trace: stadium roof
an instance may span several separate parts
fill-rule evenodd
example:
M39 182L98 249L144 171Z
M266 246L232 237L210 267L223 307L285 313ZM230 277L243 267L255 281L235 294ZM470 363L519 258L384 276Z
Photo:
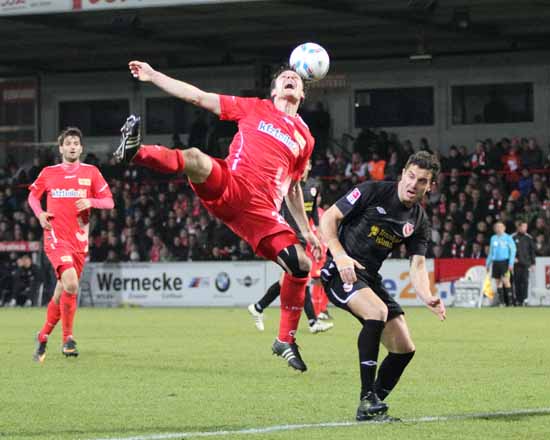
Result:
M191 66L248 63L256 61L270 63L284 61L294 45L306 41L315 41L325 46L334 59L367 59L407 57L416 53L427 53L435 55L507 52L550 49L550 0L487 0L469 1L447 0L390 0L294 1L273 0L224 3L220 2L169 7L105 10L90 12L74 12L40 15L0 15L0 71L8 72L118 70L131 58L145 59L162 68Z

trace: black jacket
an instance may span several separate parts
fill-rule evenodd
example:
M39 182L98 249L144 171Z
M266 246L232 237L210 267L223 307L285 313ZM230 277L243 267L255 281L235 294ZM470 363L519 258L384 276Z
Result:
M528 234L521 234L517 232L511 235L516 245L517 249L516 259L519 260L517 264L528 267L535 264L536 260L535 259L535 244L533 238Z

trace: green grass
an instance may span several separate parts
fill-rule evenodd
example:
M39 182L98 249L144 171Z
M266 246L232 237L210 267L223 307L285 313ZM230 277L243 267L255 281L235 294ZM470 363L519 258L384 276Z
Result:
M279 318L277 309L267 311L266 332L258 333L245 309L82 309L77 313L75 332L81 353L78 359L65 359L60 353L60 330L56 329L50 340L48 355L43 366L31 362L34 335L44 319L45 309L0 309L0 439L86 439L179 432L229 430L287 424L352 421L357 403L359 382L357 368L356 340L358 324L342 311L335 311L335 328L328 333L316 336L302 330L298 339L310 371L304 374L291 371L280 358L272 357L270 348ZM405 418L550 407L549 350L550 325L549 309L450 309L448 321L441 323L425 309L407 309L407 317L417 348L417 354L389 402L392 415ZM230 439L385 439L550 439L550 415L494 419L341 427L252 435L232 435Z

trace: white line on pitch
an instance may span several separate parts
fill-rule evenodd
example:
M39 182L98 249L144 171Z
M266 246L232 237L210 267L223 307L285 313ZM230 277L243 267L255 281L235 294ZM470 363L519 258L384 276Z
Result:
M331 422L304 424L300 424L278 425L260 428L252 428L235 430L183 432L173 433L151 434L127 437L117 437L97 438L92 440L158 440L181 439L204 437L256 434L262 434L303 429L327 428L357 426L368 426L369 422L342 421L344 422ZM417 423L440 422L479 419L490 419L520 416L550 415L550 408L535 408L533 409L524 409L505 411L499 411L491 413L476 413L456 415L430 416L402 419L402 423ZM374 424L384 424L389 422L377 422Z

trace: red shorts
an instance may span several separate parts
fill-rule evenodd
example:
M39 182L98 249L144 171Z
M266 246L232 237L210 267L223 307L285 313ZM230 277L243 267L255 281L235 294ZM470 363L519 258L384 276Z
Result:
M279 252L289 246L299 242L293 230L279 213L273 201L263 194L254 191L245 177L232 174L227 163L222 159L212 158L213 167L210 175L204 183L191 185L205 207L214 215L219 218L240 237L250 244L255 253L274 261Z
M72 268L76 270L79 280L85 263L86 253L80 252L76 252L69 247L66 247L61 244L57 244L55 249L50 249L45 246L45 252L55 271L57 279L61 279L62 273L66 270Z

